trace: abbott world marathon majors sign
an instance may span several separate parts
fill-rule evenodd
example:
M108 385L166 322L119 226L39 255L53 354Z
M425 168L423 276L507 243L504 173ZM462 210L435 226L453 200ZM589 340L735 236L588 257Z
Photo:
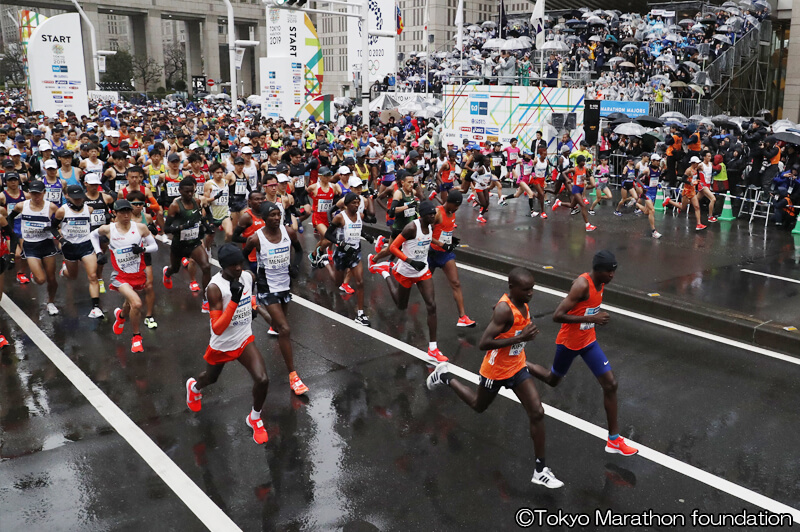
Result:
M33 32L27 46L27 56L29 60L29 72L32 108L40 111L49 116L54 116L60 111L72 111L79 116L89 114L87 87L80 19L78 13L68 13L49 18Z

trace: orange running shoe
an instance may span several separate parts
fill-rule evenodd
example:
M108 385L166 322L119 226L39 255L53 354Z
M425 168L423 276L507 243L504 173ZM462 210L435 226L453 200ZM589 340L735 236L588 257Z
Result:
M134 353L140 353L144 351L143 345L142 338L141 334L136 334L132 337L131 352Z
M199 284L195 281L192 281L189 285L190 291L195 292L199 292L200 290Z
M458 327L473 327L477 326L475 321L470 319L466 314L458 319L457 326Z
M290 386L295 395L302 395L308 393L308 388L304 384L299 377L296 372L292 372L289 376L290 380Z
M638 449L628 445L625 441L623 437L619 436L614 440L608 439L605 449L606 453L621 454L624 456L630 456L635 455L638 451Z
M26 284L30 283L30 279L23 273L22 272L18 272L16 276L17 281L21 284Z
M547 219L548 217L548 215L544 212L542 212L540 216L541 219Z
M0 348L7 346L9 343L5 337L5 336L0 334Z
M183 267L187 267L188 269L189 263L189 259L185 257L183 259L182 257L181 263Z
M339 290L347 294L354 294L355 290L347 283L342 283L339 288Z
M585 227L585 230L588 232L596 231L597 227L589 223L587 223Z
M268 442L268 436L267 432L264 427L262 419L252 420L248 413L246 420L247 425L253 429L253 437L254 441L258 444L262 444Z
M162 279L163 285L164 283L165 288L170 289L172 288L173 284L171 277L167 276L166 273L169 268L170 267L166 266L163 269Z
M118 335L121 335L124 329L125 322L126 320L121 317L122 309L117 307L114 312L115 321L113 325L113 332Z
M438 348L433 350L429 349L427 355L432 361L437 363L446 362L449 360L447 357L442 354Z
M191 388L196 382L196 378L189 378L186 383L186 389L187 405L190 410L194 412L199 412L201 409L201 404L202 394L193 392Z

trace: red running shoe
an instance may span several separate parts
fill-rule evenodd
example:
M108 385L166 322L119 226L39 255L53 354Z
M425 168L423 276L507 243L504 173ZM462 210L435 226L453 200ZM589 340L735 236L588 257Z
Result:
M132 337L131 352L134 353L140 353L144 351L142 337L140 334L136 334Z
M9 343L5 337L5 336L0 334L0 348L7 346Z
M702 224L698 224L695 229L697 230L695 231L701 231L707 228L707 226Z
M548 215L544 212L543 211L540 215L540 218L543 219L547 219L548 217Z
M342 283L344 284L340 285L339 290L347 294L354 294L355 290L347 283Z
M166 265L163 269L162 276L162 281L164 286L168 289L172 289L173 285L173 283L171 277L167 276L166 272L170 268Z
M437 348L433 350L429 349L427 355L432 361L436 363L447 362L449 359L441 353L439 349Z
M587 223L585 228L587 232L591 232L596 230L597 228L597 227L589 223Z
M182 266L188 268L189 264L189 259L185 257L181 259L181 262Z
M199 292L200 290L199 284L195 281L192 281L189 286L191 292Z
M196 382L196 378L189 378L186 383L186 389L187 405L190 410L194 412L199 412L201 409L201 404L202 394L193 392L191 388Z
M480 215L475 219L480 223L487 223L487 220L481 215Z
M17 281L21 284L28 284L30 283L30 279L24 274L22 272L18 272L16 276Z
M465 316L460 317L457 322L457 327L467 327L471 328L476 326L476 322L475 321L470 319L467 315L463 315Z
M385 237L381 235L376 239L375 246L375 252L378 253L383 249L386 240Z
M608 453L621 454L624 456L630 456L635 455L638 451L638 449L628 445L625 441L623 437L620 436L613 440L608 439L606 444L605 451Z
M258 444L262 444L268 442L268 436L267 432L264 427L262 419L254 420L251 419L249 414L246 419L246 422L249 427L253 429L253 437L254 441Z
M117 307L114 312L115 321L113 325L113 331L115 334L120 335L123 333L125 322L126 320L121 317L122 309Z

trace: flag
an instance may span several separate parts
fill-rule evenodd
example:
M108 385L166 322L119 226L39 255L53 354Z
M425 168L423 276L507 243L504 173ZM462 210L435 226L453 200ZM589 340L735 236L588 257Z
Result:
M508 22L504 5L504 0L500 0L499 7L499 35L502 39L503 31L507 26Z
M404 23L402 15L399 6L396 6L396 27L397 35L401 34L404 28Z
M454 22L458 30L457 37L457 49L463 51L463 30L464 18L463 16L464 0L459 0Z
M534 6L530 21L531 31L535 38L535 48L539 51L545 42L544 12L545 14L545 0L537 0Z

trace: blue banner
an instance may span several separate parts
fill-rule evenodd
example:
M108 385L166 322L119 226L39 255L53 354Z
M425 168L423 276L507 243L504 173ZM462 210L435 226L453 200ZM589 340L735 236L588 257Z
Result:
M629 118L633 118L649 114L649 102L631 101L623 101L601 100L600 103L600 116L604 117L617 112L626 114Z

